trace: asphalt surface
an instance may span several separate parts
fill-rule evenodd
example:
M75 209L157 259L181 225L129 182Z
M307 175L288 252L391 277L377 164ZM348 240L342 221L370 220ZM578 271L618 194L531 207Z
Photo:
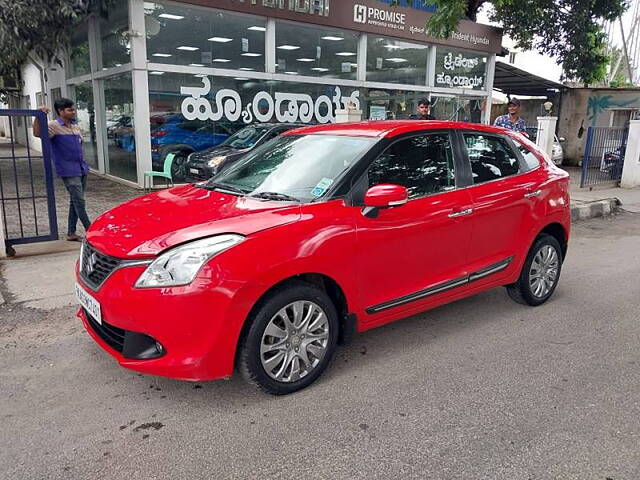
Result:
M358 336L350 346L340 348L329 371L313 386L289 397L273 397L260 393L237 377L229 381L195 384L145 376L119 368L84 332L71 306L42 311L13 300L1 283L6 302L0 309L0 479L289 479L419 478L424 479L592 479L635 480L640 478L640 252L640 215L626 214L576 223L560 286L550 302L536 309L513 304L503 289L497 289Z

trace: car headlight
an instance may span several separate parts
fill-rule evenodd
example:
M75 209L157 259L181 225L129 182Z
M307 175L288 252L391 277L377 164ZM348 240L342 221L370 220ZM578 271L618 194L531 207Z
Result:
M138 279L135 285L136 288L142 288L165 287L186 285L192 282L198 272L207 261L216 255L242 242L245 237L235 234L223 234L194 241L174 248L162 254L151 263Z
M217 157L213 157L208 163L209 168L213 168L217 167L221 164L226 160L226 156L215 156Z

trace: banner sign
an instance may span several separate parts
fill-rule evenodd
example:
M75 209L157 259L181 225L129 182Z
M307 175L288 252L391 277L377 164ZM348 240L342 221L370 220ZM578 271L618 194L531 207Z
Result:
M277 92L273 94L266 91L257 92L251 102L243 105L240 95L236 90L228 89L220 89L215 93L214 104L208 99L211 89L211 83L208 77L202 77L203 87L180 87L181 95L191 95L183 100L181 107L182 115L188 120L217 121L223 118L232 122L240 120L247 124L255 121L264 123L276 120L283 123L310 123L314 121L321 124L335 122L334 109L360 108L359 91L353 91L350 96L343 96L340 87L335 86L333 97L325 95L318 96L315 100L308 94Z

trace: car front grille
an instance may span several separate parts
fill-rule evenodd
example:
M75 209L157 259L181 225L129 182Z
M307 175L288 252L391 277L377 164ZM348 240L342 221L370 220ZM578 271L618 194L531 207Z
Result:
M102 254L92 247L86 240L83 245L80 266L80 274L83 281L93 289L97 290L111 273L122 263L122 260Z
M157 341L154 338L142 333L119 328L110 324L103 319L101 323L97 322L87 310L83 308L83 312L89 326L97 336L105 342L109 347L118 352L124 357L129 359L144 360L154 359L164 356L166 352L165 348Z
M83 309L86 318L93 331L108 345L119 353L123 353L124 349L125 337L126 331L117 327L111 325L103 320L101 324L94 319L86 309Z

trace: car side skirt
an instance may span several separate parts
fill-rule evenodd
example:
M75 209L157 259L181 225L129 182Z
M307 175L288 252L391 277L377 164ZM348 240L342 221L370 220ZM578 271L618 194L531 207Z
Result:
M467 275L431 286L427 288L374 306L368 307L365 310L367 314L373 314L378 313L441 293L463 286L504 270L512 263L514 257L512 256L507 258L486 267L471 274Z

